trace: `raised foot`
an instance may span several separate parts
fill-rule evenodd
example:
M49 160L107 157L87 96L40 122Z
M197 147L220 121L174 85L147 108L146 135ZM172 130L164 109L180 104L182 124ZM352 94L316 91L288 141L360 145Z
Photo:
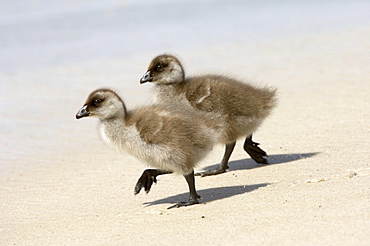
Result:
M258 163L263 164L268 164L268 162L266 158L264 157L267 157L267 153L259 147L258 148L259 143L254 142L250 140L248 142L247 140L244 146L244 149L251 157L254 160Z
M156 180L157 172L154 170L149 169L145 170L139 179L136 185L134 190L134 194L136 195L140 192L143 187L145 191L147 193L149 193L150 190L153 183L157 183L157 178Z
M212 170L208 170L203 172L200 172L193 175L195 176L199 176L203 177L215 175L221 174L226 172L227 169L221 168L220 167Z
M167 209L178 208L182 207L189 206L196 204L199 204L199 201L197 200L195 201L190 201L184 202L180 202L167 208Z

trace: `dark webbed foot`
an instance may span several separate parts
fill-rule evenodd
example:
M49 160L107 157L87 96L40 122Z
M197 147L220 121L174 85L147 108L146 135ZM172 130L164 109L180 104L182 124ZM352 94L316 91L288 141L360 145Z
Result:
M192 172L184 176L188 184L189 188L190 195L189 196L189 200L186 202L181 202L167 208L169 209L182 207L186 206L190 206L195 204L199 204L198 198L199 200L200 196L197 193L195 187L194 171L192 171Z
M159 175L165 174L169 174L170 172L163 171L155 169L146 169L141 176L138 181L136 185L134 190L134 194L136 195L140 192L143 187L146 193L150 193L149 192L153 183L157 183L157 181L156 177Z
M264 158L267 156L267 153L264 151L259 147L258 148L259 143L255 142L253 142L251 136L249 137L247 137L244 144L244 149L251 157L254 160L258 163L264 164L268 164L268 160Z
M134 192L135 195L139 193L140 192L143 187L146 193L147 193L150 191L152 184L157 182L156 177L156 175L153 175L152 170L148 170L145 170L139 179L135 187Z
M216 175L220 174L225 173L228 168L229 167L224 168L220 166L218 168L211 170L209 170L201 172L195 174L195 176L199 176L204 177L209 176Z
M202 197L200 196L199 195L195 193L195 198L194 196L193 198L194 195L191 194L188 201L186 202L180 202L167 208L168 209L177 208L181 207L190 206L195 204L199 204L198 198L199 199Z
M192 201L188 200L190 201L184 202L180 202L167 208L167 209L178 208L182 207L189 206L196 204L199 204L199 201L198 200Z
M225 147L225 152L222 160L220 164L217 168L213 170L209 170L195 174L195 176L199 176L203 177L221 174L226 172L229 167L228 166L228 161L234 149L236 142L232 142L234 143L228 144Z

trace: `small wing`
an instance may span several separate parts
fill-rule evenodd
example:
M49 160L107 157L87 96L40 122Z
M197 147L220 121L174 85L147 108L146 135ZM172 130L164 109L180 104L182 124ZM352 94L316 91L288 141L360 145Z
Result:
M196 86L197 87L191 88L186 92L186 96L188 100L194 108L196 108L200 110L210 112L214 110L214 106L211 97L212 90L210 84L205 81L203 82L205 83L201 83Z
M157 144L163 142L164 138L163 131L162 133L164 122L164 121L163 117L144 117L137 121L136 126L140 136L146 143L151 144Z

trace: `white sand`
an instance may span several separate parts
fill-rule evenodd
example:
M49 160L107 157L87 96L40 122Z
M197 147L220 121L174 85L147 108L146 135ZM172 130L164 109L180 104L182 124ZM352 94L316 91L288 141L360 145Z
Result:
M1 99L12 102L18 107L2 109L3 118L19 119L2 137L2 145L7 151L0 156L3 164L0 175L0 244L5 245L369 245L370 239L370 105L369 101L370 91L370 29L364 29L291 38L255 45L241 43L208 47L197 50L182 50L177 52L190 74L205 71L223 72L278 87L280 98L279 106L254 137L269 154L270 165L256 165L242 149L242 144L238 144L231 158L230 171L222 175L196 179L196 186L203 199L201 205L169 210L165 208L178 201L187 199L188 189L185 180L181 177L172 175L162 176L149 194L133 195L133 187L145 166L133 158L110 149L98 139L95 127L97 121L93 119L74 120L74 115L92 90L102 86L111 86L121 94L129 106L149 101L150 85L139 85L138 80L155 53L139 53L120 59L102 59L35 70L14 76L4 75L8 83L2 84L2 90L9 91ZM219 146L199 165L200 169L217 164L223 154L223 146ZM23 155L14 159L12 154L21 151Z

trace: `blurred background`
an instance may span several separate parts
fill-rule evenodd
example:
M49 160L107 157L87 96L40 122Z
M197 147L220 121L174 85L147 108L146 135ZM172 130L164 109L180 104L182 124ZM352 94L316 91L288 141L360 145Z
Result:
M87 120L76 123L74 116L90 92L98 87L107 86L118 90L129 106L149 102L151 95L151 86L139 86L139 79L154 56L166 52L179 55L189 73L208 72L221 72L262 81L267 84L284 88L284 82L277 77L295 73L294 67L278 67L280 59L291 60L293 55L285 56L276 47L261 53L257 45L294 38L302 38L317 34L356 30L370 25L370 0L328 0L298 1L289 0L273 1L248 0L244 1L232 0L225 1L211 0L194 1L190 0L105 0L62 0L58 1L40 0L0 0L0 168L12 163L27 163L34 159L47 162L54 158L69 155L81 150L79 140L86 146L90 142L81 138L96 139L93 126L97 122ZM299 58L300 51L309 43L299 42L295 59ZM316 52L320 44L316 44L311 52Z
M19 74L24 71L45 67L104 58L120 58L140 52L174 52L182 48L194 49L234 42L251 43L264 42L294 35L304 35L350 29L369 23L370 2L365 0L327 0L299 1L283 0L279 1L237 0L220 1L214 0L193 1L189 0L125 0L109 0L105 1L91 0L63 0L59 1L37 0L18 0L10 1L0 0L0 46L1 50L0 65L0 72L2 76Z

